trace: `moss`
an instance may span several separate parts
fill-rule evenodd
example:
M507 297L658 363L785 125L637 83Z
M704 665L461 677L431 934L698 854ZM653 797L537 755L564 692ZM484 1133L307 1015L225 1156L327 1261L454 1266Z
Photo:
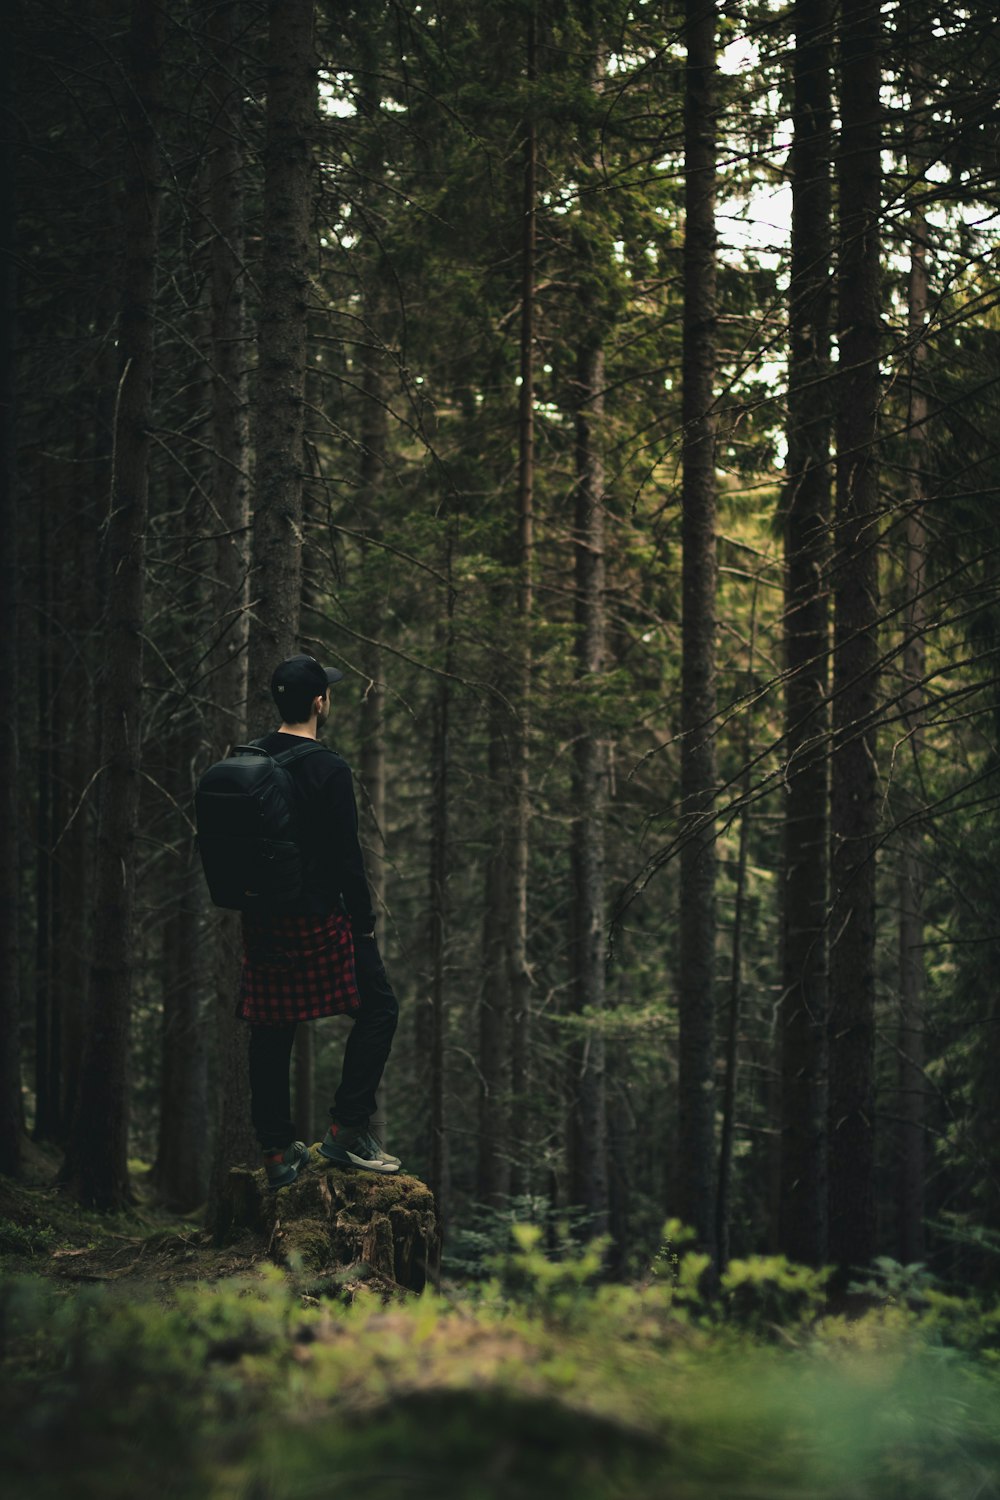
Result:
M266 1468L274 1477L273 1500L304 1493L319 1473L378 1473L381 1500L437 1500L442 1495L474 1496L476 1500L546 1500L555 1491L571 1492L579 1500L607 1500L608 1496L649 1497L670 1492L666 1449L659 1440L626 1424L567 1407L558 1401L493 1391L439 1391L404 1395L391 1406L352 1416L350 1423L329 1423L275 1439Z
M384 1176L343 1169L314 1158L312 1167L293 1184L277 1192L269 1191L263 1171L232 1170L229 1181L229 1203L233 1227L244 1226L259 1234L269 1252L285 1263L296 1254L307 1267L316 1271L363 1261L378 1275L411 1290L422 1291L437 1242L437 1228L433 1197L425 1185L412 1176Z
M322 1270L330 1266L332 1249L328 1221L308 1218L290 1220L282 1224L271 1252L286 1265L296 1259L311 1270Z

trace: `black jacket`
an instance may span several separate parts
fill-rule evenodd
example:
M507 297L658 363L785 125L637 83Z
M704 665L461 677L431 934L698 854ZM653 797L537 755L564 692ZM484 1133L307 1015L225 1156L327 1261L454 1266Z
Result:
M351 768L339 754L325 747L322 754L309 754L286 767L294 781L299 799L300 846L304 860L306 895L295 904L295 912L321 914L340 909L346 911L356 932L373 932L375 919L358 832L358 817ZM272 756L300 744L301 737L274 730L255 741Z

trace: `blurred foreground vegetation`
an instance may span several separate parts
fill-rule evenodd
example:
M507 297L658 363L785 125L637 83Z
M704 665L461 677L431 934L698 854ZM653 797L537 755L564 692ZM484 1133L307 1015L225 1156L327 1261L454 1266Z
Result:
M662 1253L648 1276L628 1286L600 1280L601 1247L544 1249L541 1231L521 1224L481 1280L416 1297L376 1283L359 1267L322 1274L266 1263L261 1245L212 1250L192 1227L166 1229L84 1216L75 1211L78 1249L65 1247L68 1223L0 1224L8 1271L0 1292L4 1422L0 1431L0 1472L17 1500L83 1496L130 1500L154 1487L159 1497L279 1500L360 1492L401 1500L423 1497L543 1497L565 1484L581 1497L814 1497L819 1500L987 1500L1000 1495L1000 1305L944 1291L919 1270L885 1261L844 1310L831 1312L824 1274L765 1257L733 1262L717 1286L709 1286L705 1259L687 1250L679 1225L668 1225Z

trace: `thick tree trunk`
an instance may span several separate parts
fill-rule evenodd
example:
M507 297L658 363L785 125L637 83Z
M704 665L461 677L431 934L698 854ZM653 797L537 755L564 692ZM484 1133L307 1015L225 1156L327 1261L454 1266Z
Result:
M311 254L312 153L317 111L317 61L313 40L314 0L269 0L269 18L264 176L262 282L258 330L258 393L256 409L256 480L253 513L248 692L248 720L251 731L258 734L273 722L275 710L269 684L277 662L295 653L298 643L302 552L304 399Z
M681 785L684 838L681 858L678 1214L695 1229L700 1246L714 1252L715 883L714 829L709 817L717 781L714 742L716 702L715 676L716 586L714 377L716 330L715 132L716 6L703 0L686 0L684 322L683 326L682 719Z
M214 121L209 138L209 214L212 225L212 378L214 543L212 615L215 623L209 665L213 718L207 763L246 737L248 615L249 427L246 363L242 86L240 41L243 11L239 0L223 1L209 15L213 54L207 85ZM226 1217L225 1186L230 1166L255 1159L256 1143L250 1118L247 1028L233 1017L239 965L239 927L235 913L214 913L212 976L214 1044L212 1061L215 1132L207 1221L214 1234L221 1238Z
M927 1095L924 1034L923 869L920 827L902 829L899 877L899 1091L898 1257L905 1265L924 1258L925 1160L924 1136ZM928 400L924 380L926 353L925 329L928 308L927 221L922 206L917 207L911 223L908 320L910 338L907 514L904 528L903 705L908 759L919 776L924 736L924 678L926 667L925 627L926 545L924 518ZM916 87L911 92L911 115L918 121L926 103L919 72L915 72ZM923 168L922 126L915 125L910 160L911 168Z
M4 644L0 656L0 716L5 727L0 748L0 1173L13 1176L20 1170L20 1144L22 1124L20 1056L20 920L19 913L20 845L17 798L19 762L18 713L19 576L18 565L18 507L16 494L14 380L17 289L15 243L15 168L17 131L14 92L13 51L9 34L0 59L0 537L0 630Z
M779 1246L794 1261L821 1265L827 1244L826 1094L828 839L828 584L832 401L830 393L831 137L831 0L796 0L792 168L793 185L787 479L783 500L785 561L786 773L783 888L783 994L780 1008L781 1124Z
M837 159L839 198L839 364L837 386L837 468L833 748L831 794L830 1125L829 1254L843 1272L868 1263L875 1249L874 1155L875 839L878 812L875 719L878 704L877 439L880 337L880 43L878 10L870 0L842 0L839 50L841 133Z
M131 1198L128 1177L128 1077L136 839L140 786L140 707L142 694L145 536L147 523L159 195L163 11L153 0L133 0L128 50L128 84L121 104L127 135L123 237L122 313L119 328L120 377L111 496L105 539L109 583L104 637L105 669L100 687L101 731L95 933L84 1056L74 1120L62 1176L80 1202L105 1209L118 1209Z

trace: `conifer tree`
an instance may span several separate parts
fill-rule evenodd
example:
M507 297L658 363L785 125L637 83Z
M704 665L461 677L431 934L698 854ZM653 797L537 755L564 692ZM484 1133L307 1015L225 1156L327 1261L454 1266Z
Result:
M867 1265L875 1250L874 1178L875 852L877 816L876 726L878 673L878 426L881 329L880 282L881 140L879 11L873 0L842 0L838 48L841 130L837 152L838 210L838 345L835 543L832 578L834 599L833 745L831 772L831 862L829 1251L841 1269Z
M62 1178L82 1203L117 1210L128 1200L129 1043L135 946L134 903L137 828L139 815L146 528L147 524L159 198L164 14L156 0L133 0L122 111L127 133L124 149L125 204L123 218L124 258L118 343L120 362L112 484L104 541L107 555L108 598L104 626L105 668L100 688L101 724L94 947L82 1072Z
M687 0L685 11L685 203L683 349L682 617L681 796L685 836L681 855L679 1017L678 1138L679 1216L694 1228L703 1248L712 1248L714 1239L714 1080L715 1046L715 851L711 814L717 779L715 749L716 542L715 415L716 334L715 193L716 153L716 6L703 0Z
M790 1259L822 1265L826 1247L826 1066L828 842L827 698L829 638L827 588L831 417L829 350L831 255L831 109L832 11L828 0L797 0L795 15L791 253L787 480L783 497L785 558L786 786L783 909L783 991L779 1014L781 1046L781 1180L779 1243Z
M15 209L16 113L14 95L13 50L10 36L0 61L0 329L0 535L4 537L0 567L0 627L5 645L0 658L0 713L7 728L0 757L0 1012L0 1172L15 1177L20 1167L21 1105L20 1004L20 844L17 799L19 761L18 694L18 611L19 583L18 560L19 517L16 497L15 388L15 347L14 334L17 293L15 247Z

